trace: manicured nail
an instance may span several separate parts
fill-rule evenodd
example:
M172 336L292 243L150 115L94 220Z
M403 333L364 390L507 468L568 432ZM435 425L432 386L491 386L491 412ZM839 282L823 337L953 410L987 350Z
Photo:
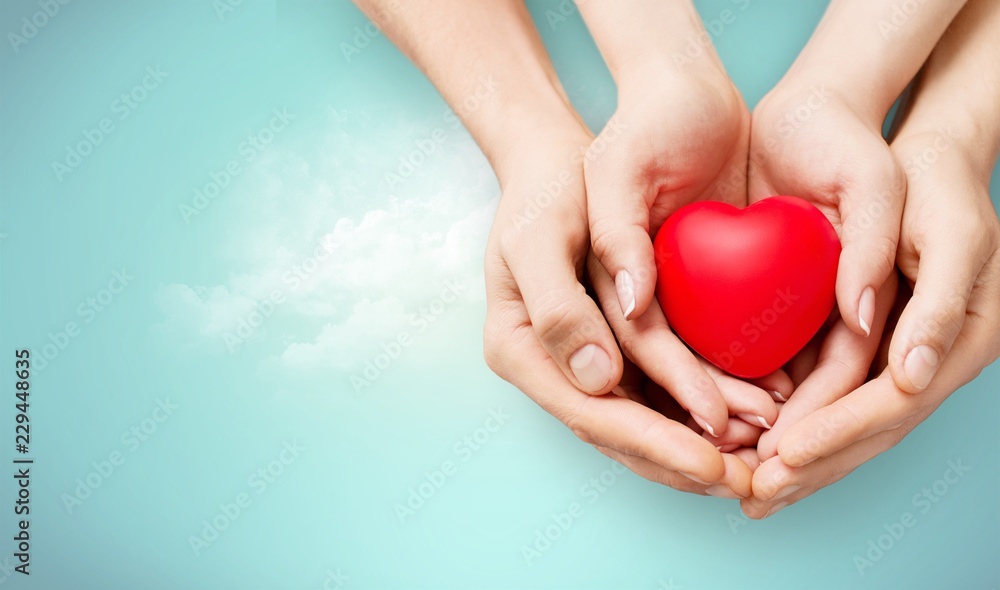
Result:
M873 287L867 287L862 293L859 302L859 323L867 336L869 336L871 331L871 324L874 320L875 304L875 293Z
M756 424L766 429L771 429L772 427L763 417L746 413L737 413L737 416L743 420L751 424Z
M903 368L907 377L916 388L923 390L928 386L932 379L939 363L939 357L936 351L928 345L919 345L910 351L905 359Z
M775 401L786 402L787 398L782 395L781 393L776 390L773 390L770 392L775 399L777 400Z
M775 495L771 500L777 500L788 496L800 489L800 485L789 485L782 489L777 493Z
M611 366L610 358L601 348L594 344L587 344L575 352L569 359L569 365L574 375L586 391L598 391L604 388L610 380Z
M737 499L740 497L732 491L729 487L721 484L715 484L705 489L707 493L715 497L730 499Z
M771 507L765 515L764 518L771 516L776 513L780 510L789 504L786 502L780 502Z
M695 414L691 414L693 418L703 430L707 431L713 437L717 436L714 430L709 423L699 416Z
M702 480L691 474L684 472L679 472L681 475L701 484L706 485L709 483L707 482Z
M634 283L631 274L626 270L621 270L617 275L615 280L619 303L626 321L635 308Z

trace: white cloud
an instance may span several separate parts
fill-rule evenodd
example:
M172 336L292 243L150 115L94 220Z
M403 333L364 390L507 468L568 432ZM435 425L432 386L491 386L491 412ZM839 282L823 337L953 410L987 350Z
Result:
M395 338L401 330L413 330L414 315L438 298L447 280L468 286L450 308L483 303L482 262L486 239L500 193L487 162L463 130L454 130L435 118L419 126L384 120L373 134L372 117L365 117L367 133L351 133L348 122L354 115L335 111L329 116L330 133L312 142L300 141L295 152L273 146L254 163L253 173L240 178L239 208L219 218L225 225L225 240L216 246L219 255L231 263L209 286L169 285L159 294L164 321L156 327L187 345L226 350L221 337L235 328L262 301L277 289L286 300L251 339L265 340L267 354L281 367L298 370L322 367L345 371L368 358L386 338ZM446 139L412 174L393 187L384 179L398 168L399 158L412 150L415 141L429 135L435 127L446 131Z

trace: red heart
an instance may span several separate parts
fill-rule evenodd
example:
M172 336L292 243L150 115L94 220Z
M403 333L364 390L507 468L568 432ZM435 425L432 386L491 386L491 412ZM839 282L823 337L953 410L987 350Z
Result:
M834 305L837 267L841 246L833 226L817 208L800 198L775 195L743 209L715 201L695 202L672 213L656 236L654 244L657 273L657 297L674 332L696 352L726 372L745 378L760 378L780 368L809 342L826 320Z

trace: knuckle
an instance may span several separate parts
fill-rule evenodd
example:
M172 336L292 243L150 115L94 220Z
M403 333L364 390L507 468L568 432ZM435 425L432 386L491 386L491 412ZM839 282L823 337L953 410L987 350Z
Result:
M539 338L546 346L554 356L567 356L576 350L578 344L582 344L581 334L587 332L587 322L580 318L574 306L575 299L566 296L564 291L559 290L548 293L536 305L535 310L531 317L532 324Z

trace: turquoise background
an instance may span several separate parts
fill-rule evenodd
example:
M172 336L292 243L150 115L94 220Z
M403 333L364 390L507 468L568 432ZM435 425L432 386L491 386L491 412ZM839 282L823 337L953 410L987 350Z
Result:
M347 1L245 1L222 13L218 2L77 0L63 7L16 50L9 40L39 8L38 0L3 0L0 27L8 42L0 51L0 242L4 392L0 400L0 585L16 588L627 588L996 588L1000 581L1000 395L1000 365L993 364L900 444L839 483L761 523L745 520L736 502L682 494L611 469L613 464L487 369L481 355L483 246L499 191L486 162L429 83L383 36L364 37L365 18ZM727 67L751 106L780 78L821 16L823 1L698 1L706 21L730 7L737 15L714 39ZM598 129L614 110L615 88L577 14L550 23L557 2L532 2L532 12L569 93L588 123ZM13 573L13 350L26 347L45 360L31 379L31 576ZM907 511L917 523L861 576L853 560ZM570 528L529 565L521 550L576 501L583 509ZM958 460L971 469L924 514L911 501ZM58 176L52 166L107 117L112 129L72 171ZM396 507L448 460L454 467L429 499L400 523ZM403 333L410 339L373 382L357 391L350 378ZM438 128L445 139L399 184L386 175ZM181 212L232 160L235 173L197 215ZM294 116L260 151L242 143L271 123L275 108ZM142 83L148 66L167 75L130 108L113 101ZM197 552L190 542L213 518L228 526ZM103 291L122 268L132 277L118 294ZM501 427L487 419L498 407L506 417ZM440 299L450 280L458 296Z

